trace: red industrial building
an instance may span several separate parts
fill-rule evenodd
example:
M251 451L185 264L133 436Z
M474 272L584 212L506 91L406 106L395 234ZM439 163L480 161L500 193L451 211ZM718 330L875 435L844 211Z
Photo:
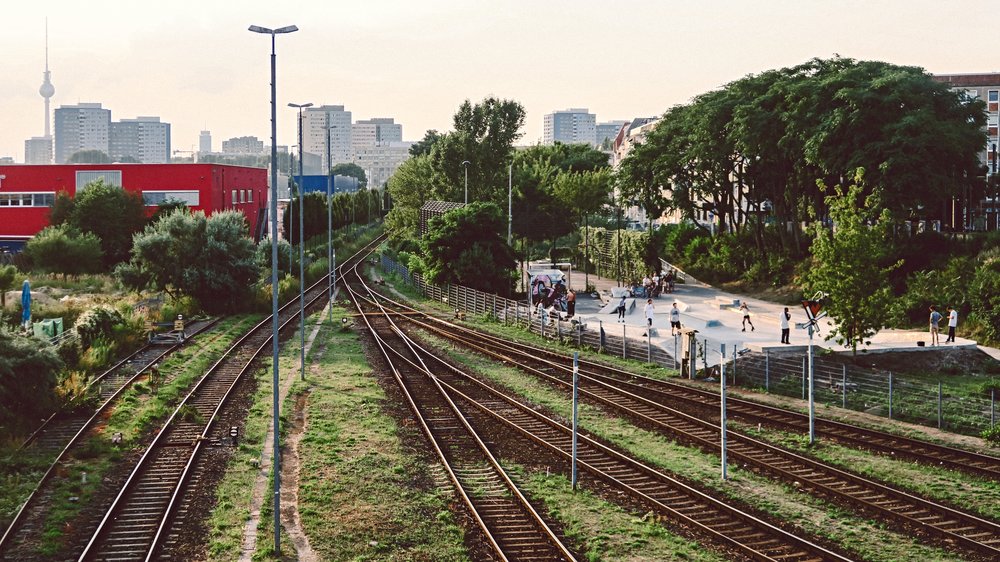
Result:
M215 164L68 164L64 165L16 165L0 166L0 245L17 248L49 224L49 211L57 193L64 192L73 197L90 182L100 179L106 183L141 195L151 215L161 202L170 199L183 201L193 210L201 210L208 214L224 210L240 210L247 218L251 235L258 239L264 231L268 188L267 169Z

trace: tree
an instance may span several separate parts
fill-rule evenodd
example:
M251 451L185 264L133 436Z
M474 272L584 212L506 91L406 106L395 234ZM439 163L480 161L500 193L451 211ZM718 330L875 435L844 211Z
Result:
M328 220L327 199L325 193L315 192L308 192L300 203L299 197L292 198L289 203L293 211L284 213L282 220L282 225L285 232L289 233L289 241L293 244L299 244L299 216L300 208L305 207L302 215L304 236L306 241L315 236L326 233ZM294 220L294 224L289 224L290 220Z
M174 198L168 198L157 205L157 209L149 219L148 223L154 223L163 217L171 214L178 209L184 209L185 211L189 209L187 203L182 200Z
M104 152L96 149L90 150L83 150L73 153L67 161L69 163L90 163L99 164L112 162L111 158Z
M128 259L133 235L141 230L146 223L145 206L139 194L108 185L101 180L97 180L88 184L77 192L67 219L68 224L81 232L94 234L99 238L104 255L104 264L109 267Z
M4 327L0 327L0 403L5 404L0 410L0 426L9 427L29 419L32 424L51 411L55 398L56 377L64 365L54 350L47 342L13 333Z
M433 165L429 156L422 155L410 158L403 162L389 179L387 189L392 201L392 206L386 218L386 225L390 238L397 246L405 241L418 239L419 219L419 210L431 197L432 190L431 181L433 174Z
M333 175L339 175L357 178L359 184L359 188L365 188L367 185L367 178L364 170L358 165L354 163L341 163L333 166L329 172Z
M431 148L442 136L437 130L427 130L422 139L411 146L409 150L409 154L414 157L430 154Z
M833 226L832 232L819 220L814 225L815 238L811 247L813 258L805 277L805 287L807 294L819 291L827 293L830 299L825 308L833 319L835 327L827 339L834 339L856 354L858 344L866 341L884 327L889 319L892 296L888 275L902 263L890 261L891 246L884 242L890 238L892 224L890 211L882 205L880 190L876 189L866 196L862 170L858 170L854 177L854 183L845 189L838 185L826 199ZM826 187L820 183L820 190L825 191Z
M46 227L27 242L24 252L32 262L34 271L60 273L65 276L99 272L102 268L102 251L99 238L91 233L82 233L70 226L66 224Z
M186 295L192 297L208 312L219 313L238 310L250 300L246 298L252 283L258 278L258 269L254 259L254 246L249 238L244 214L234 211L226 211L207 217L200 211L193 213L178 210L146 228L142 233L136 235L130 262L119 265L115 273L125 286L138 290L149 289L166 292L175 297Z
M978 318L984 329L985 334L993 341L1000 341L1000 250L995 248L983 252L978 258L979 263L969 289L969 296L972 311Z
M12 265L0 265L0 313L6 308L6 293L14 289L18 270Z
M422 243L427 276L431 282L441 284L454 283L485 291L508 296L513 288L515 259L513 251L499 234L504 225L502 215L496 204L476 202L464 207L453 210L431 220L428 226L428 232Z

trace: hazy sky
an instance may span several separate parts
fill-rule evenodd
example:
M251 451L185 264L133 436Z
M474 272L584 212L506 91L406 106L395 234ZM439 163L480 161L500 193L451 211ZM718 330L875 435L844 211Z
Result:
M44 67L44 25L48 16L50 41L49 64L55 89L52 106L98 101L111 110L113 120L153 114L172 124L172 149L197 149L199 130L210 129L216 151L225 139L246 134L269 140L269 37L247 31L249 24L275 28L295 23L301 31L278 37L278 144L295 145L294 112L286 103L344 104L356 119L391 116L403 125L404 140L418 140L427 129L449 130L454 109L465 99L478 100L490 95L519 100L528 112L521 143L532 144L541 139L543 115L556 109L587 107L602 121L651 115L745 75L834 55L920 66L933 73L1000 72L1000 29L995 0L826 1L793 0L721 1L659 1L452 0L280 1L178 0L163 3L55 0L45 3L7 1L0 11L4 27L0 37L0 155L23 161L24 139L44 134L43 100L38 93Z

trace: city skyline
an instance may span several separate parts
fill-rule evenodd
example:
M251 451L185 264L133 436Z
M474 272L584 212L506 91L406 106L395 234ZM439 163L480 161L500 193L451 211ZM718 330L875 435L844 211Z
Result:
M923 67L931 73L983 73L1000 71L1000 59L988 49L980 23L991 13L986 1L959 1L946 6L929 2L757 2L751 12L734 3L721 6L675 6L662 3L609 5L591 1L536 4L519 0L496 5L435 1L413 4L395 0L354 7L313 3L293 13L260 1L243 2L238 9L181 0L169 8L124 10L104 0L81 5L58 0L46 7L20 6L5 8L6 31L0 40L5 55L0 103L5 124L0 135L0 155L24 161L24 140L44 134L44 102L38 91L45 66L45 17L49 20L49 66L56 89L51 108L89 102L101 103L119 117L155 115L172 124L173 149L197 149L201 130L211 130L214 140L253 135L269 141L269 39L246 31L251 23L271 27L295 24L301 31L278 37L278 145L295 145L295 113L286 102L344 105L358 120L391 116L403 127L405 140L419 140L427 129L450 130L452 115L465 98L475 102L492 95L522 102L527 112L521 145L540 142L544 115L568 107L587 107L601 122L653 115L745 75L836 55Z

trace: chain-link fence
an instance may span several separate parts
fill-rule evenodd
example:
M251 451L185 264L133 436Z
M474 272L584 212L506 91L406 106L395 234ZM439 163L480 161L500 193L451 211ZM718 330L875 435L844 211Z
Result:
M405 283L413 287L423 296L446 304L461 313L482 315L508 325L519 325L546 338L582 347L586 347L619 357L653 363L669 368L675 368L674 353L652 343L652 333L640 326L606 325L601 321L585 323L575 318L566 319L558 313L539 312L525 303L458 285L449 285L443 288L427 283L420 275L411 273L409 269L383 254L380 259L382 269L388 275L395 274Z
M986 394L964 393L948 390L942 382L932 382L899 376L891 371L853 367L821 357L814 357L814 400L818 402L965 434L976 434L996 424L996 391ZM808 392L808 356L804 353L783 352L779 353L748 353L737 357L735 371L738 383L743 386L762 389L768 392L805 399Z

